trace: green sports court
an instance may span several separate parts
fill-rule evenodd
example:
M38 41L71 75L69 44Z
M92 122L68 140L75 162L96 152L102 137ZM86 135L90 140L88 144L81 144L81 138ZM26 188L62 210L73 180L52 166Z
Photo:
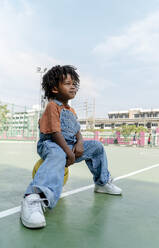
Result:
M92 177L84 162L74 165L69 168L69 178L58 203L53 210L47 210L45 214L46 218L47 226L42 229L31 230L23 227L19 219L20 202L23 195L24 191L31 179L32 167L39 157L36 153L36 144L32 142L0 142L1 155L0 162L0 194L1 198L0 211L0 248L7 248L13 247L20 248L42 248L46 247L85 248L100 248L104 247L111 248L121 247L136 248L157 248L159 243L158 227L159 223L159 158L158 148L141 148L111 145L105 147L109 162L109 169L117 185L123 189L123 196L116 196L94 193Z

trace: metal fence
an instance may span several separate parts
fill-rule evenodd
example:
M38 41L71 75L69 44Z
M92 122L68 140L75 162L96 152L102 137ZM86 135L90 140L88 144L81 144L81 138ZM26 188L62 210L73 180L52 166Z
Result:
M141 133L137 135L136 139L134 141L134 134L125 136L117 134L116 132L112 133L104 134L101 132L95 131L97 132L92 133L84 132L82 133L84 140L96 140L101 142L105 145L115 145L132 146L143 147L147 146L152 147L159 147L159 133L152 133L150 136L150 133L141 132Z
M0 140L28 140L35 141L37 140L38 132L38 125L39 111L30 108L26 106L19 106L14 104L6 103L1 103L2 106L6 105L6 107L8 111L7 115L6 113L5 121L3 121L3 125L0 126ZM0 120L1 122L2 124L2 120Z
M38 110L25 106L21 106L13 104L2 102L4 103L0 103L0 107L6 105L8 112L2 126L1 124L0 127L0 140L10 140L37 141L39 134L38 125L38 121L40 114ZM112 145L110 144L118 145L137 146L142 147L146 146L159 147L159 128L155 129L157 130L152 130L151 136L150 138L150 142L148 142L149 137L150 133L146 133L142 132L136 136L136 140L133 139L133 135L129 135L125 136L122 135L118 132L101 132L97 131L93 132L82 132L84 140L97 140L101 142L105 145ZM0 125L2 121L0 118Z

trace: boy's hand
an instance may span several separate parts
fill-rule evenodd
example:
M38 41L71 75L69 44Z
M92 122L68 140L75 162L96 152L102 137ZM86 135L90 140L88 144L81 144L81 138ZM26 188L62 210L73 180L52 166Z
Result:
M78 142L74 145L73 150L74 154L75 152L75 157L77 158L82 156L84 151L83 142L81 141L79 142Z
M70 150L70 151L71 152L67 153L67 157L66 166L67 167L74 163L75 161L75 156L74 152Z

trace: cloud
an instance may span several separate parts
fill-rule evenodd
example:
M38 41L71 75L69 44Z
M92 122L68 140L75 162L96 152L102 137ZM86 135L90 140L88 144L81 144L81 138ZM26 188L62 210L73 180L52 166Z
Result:
M124 56L135 59L136 60L146 62L151 62L155 63L159 61L159 45L158 47L159 41L159 11L156 11L156 12L149 15L149 16L142 20L134 23L127 28L122 34L114 36L107 37L104 41L100 43L94 48L92 52L97 55L103 56L106 60L111 60L119 56Z
M80 79L80 89L78 94L81 95L86 96L84 97L88 96L88 92L89 92L89 96L92 97L94 97L98 95L99 93L98 94L98 89L96 89L96 85L95 80L90 77L86 76L81 76Z
M33 14L33 9L30 3L28 2L30 1L22 0L17 0L14 2L12 2L8 0L1 0L1 10L0 14L1 16L7 13L8 15L8 12L11 16L16 14L16 18L17 16L21 16L28 15L29 16Z
M0 72L1 76L0 85L1 85L0 100L9 102L14 101L14 103L30 105L36 102L38 98L39 92L40 82L40 76L36 72L36 67L39 66L50 68L52 65L61 63L57 59L52 57L33 48L30 43L26 43L25 36L29 37L30 36L31 28L29 21L30 19L34 19L34 12L31 6L26 1L20 0L18 1L18 5L15 6L11 5L9 1L4 0L1 4L0 21L0 37L1 35L0 44ZM25 26L28 21L28 29L24 30ZM23 36L24 32L25 34L24 38Z
M134 22L117 35L108 36L104 41L96 45L92 52L96 59L100 60L99 64L102 71L106 72L112 82L116 82L116 88L110 88L107 97L107 111L127 109L132 107L153 108L159 106L156 101L159 88L158 79L159 75L158 71L159 53L159 11L150 14L142 20ZM101 99L104 99L102 92L101 94Z
M110 81L99 77L100 78L93 78L87 75L81 75L80 80L80 89L78 93L79 96L80 94L80 97L88 98L88 96L92 98L96 98L100 97L100 96L105 90L116 87L116 85Z

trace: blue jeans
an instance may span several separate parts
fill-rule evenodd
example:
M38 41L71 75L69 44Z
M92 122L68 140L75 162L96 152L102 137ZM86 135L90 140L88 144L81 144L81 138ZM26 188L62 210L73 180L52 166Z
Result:
M50 140L46 140L38 143L38 152L40 156L44 161L38 170L33 180L28 187L25 194L38 193L44 193L48 201L48 207L53 208L59 200L63 185L65 167L66 163L66 154L60 146ZM83 161L84 159L86 163L93 176L94 183L100 185L105 185L107 182L110 176L108 169L107 159L105 151L103 146L100 142L96 141L84 141L84 152L82 156L76 159L75 163ZM67 144L72 149L74 144Z

